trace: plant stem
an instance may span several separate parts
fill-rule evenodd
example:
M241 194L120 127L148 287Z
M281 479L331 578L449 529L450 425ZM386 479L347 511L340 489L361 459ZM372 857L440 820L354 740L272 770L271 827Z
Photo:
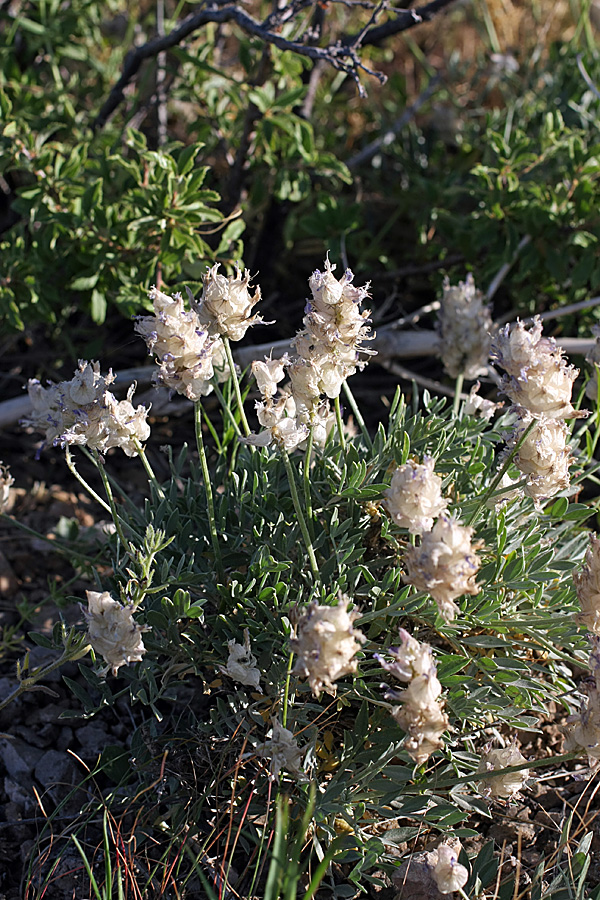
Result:
M282 453L287 472L291 495L294 506L307 551L313 576L316 582L320 580L320 576L312 543L302 508L299 499L296 484L294 471L288 454L286 450L282 449Z
M458 416L464 379L463 373L459 373L456 379L455 385L455 389L453 407L453 417L457 418Z
M95 458L95 462L101 477L108 499L111 513L116 529L118 535L125 550L129 549L127 544L122 527L122 522L117 510L109 479L99 458Z
M222 337L232 378L243 430L247 438L251 432L245 414L241 392L229 339L227 336Z
M81 635L81 640L72 647L65 649L59 658L50 663L45 666L42 665L34 669L28 677L22 679L17 686L4 700L0 701L0 711L25 692L35 689L37 682L54 671L59 668L67 662L78 659L87 654L90 647L85 635ZM37 688L37 690L42 690L42 688Z
M285 729L287 725L287 718L289 698L289 692L291 677L293 656L295 655L291 652L289 656L286 677L283 700L282 715L282 725Z
M96 563L99 557L86 554L74 549L72 545L68 545L60 540L53 539L29 527L17 519L5 513L0 513L0 520L4 520L6 523L19 529L25 533L39 540L47 542L55 552L60 552L68 555L72 561L77 560L84 562Z
M346 397L353 412L355 418L360 428L367 447L372 451L373 444L368 430L357 403L350 388L345 380L343 383L343 387Z
M311 427L309 431L304 461L303 477L304 495L305 505L308 522L308 528L311 535L311 541L314 535L312 520L312 502L310 480L310 466L313 443L313 431Z
M472 525L485 505L496 489L501 480L524 441L532 430L537 425L538 420L534 418L527 427L516 445L510 452L500 470L490 485L481 497L472 514L468 519L467 524Z
M237 422L229 407L221 390L215 378L213 381L213 387L215 394L219 400L222 408L229 420L237 435L241 437L241 431Z
M101 505L107 512L112 513L112 511L109 504L101 498L79 473L76 468L70 450L69 445L65 449L65 455L67 466L79 483L83 486L87 493ZM94 464L96 461L94 458Z
M334 405L337 425L341 449L345 458L346 452L346 445L344 433L343 429L343 425L339 395L334 399Z
M145 449L135 437L133 442L151 483L155 490L160 500L165 500L166 498L164 492L157 479L145 452Z
M207 502L207 507L211 539L218 575L221 581L224 582L224 572L217 530L214 503L214 499L202 433L202 407L201 403L197 401L194 405L195 417L195 423L196 443L202 470Z

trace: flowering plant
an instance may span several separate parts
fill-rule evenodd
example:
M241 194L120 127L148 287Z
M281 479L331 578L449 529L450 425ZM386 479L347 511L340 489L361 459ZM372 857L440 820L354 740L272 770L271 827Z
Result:
M567 724L567 759L582 758L595 767L598 757L598 650L590 651L584 628L596 631L597 540L593 539L580 574L572 576L586 554L587 538L578 525L592 510L571 498L573 472L587 464L562 420L582 418L572 402L573 371L535 325L500 334L496 352L509 374L504 386L511 399L532 404L479 416L472 402L453 406L425 395L420 409L409 412L399 391L391 404L388 424L371 435L347 381L371 356L364 343L370 337L365 288L354 288L349 270L336 280L332 263L309 278L310 301L292 354L255 359L252 368L255 409L244 398L231 345L259 320L260 287L250 294L248 272L225 275L209 268L200 300L152 288L154 315L140 317L135 326L156 361L155 383L187 398L194 413L195 452L168 453L169 478L159 478L150 433L151 409L115 398L98 364L81 362L73 379L46 387L30 384L33 411L24 424L43 433L45 454L61 443L73 474L86 484L75 464L75 452L87 453L99 472L105 495L87 487L115 523L89 591L79 643L66 645L88 687L74 689L87 717L128 697L139 719L133 740L140 766L128 773L112 803L137 803L156 774L146 740L150 727L168 755L182 739L204 767L197 781L159 776L163 800L174 813L165 827L173 841L187 830L195 814L209 836L190 872L203 883L226 883L234 862L249 895L279 857L267 849L273 791L277 797L275 831L281 843L285 802L294 821L305 822L295 860L356 861L348 879L355 886L369 877L376 860L391 877L398 874L398 848L380 827L392 817L404 828L442 829L446 840L426 856L423 869L441 894L475 890L479 856L461 851L451 831L528 791L528 775L545 760L530 759L518 737L536 727L551 703L577 690L572 666L591 666L595 680L585 684L586 699ZM111 453L120 448L144 468L148 481L144 504L128 503L127 490L110 476ZM235 846L221 844L223 807L243 846L259 848L243 860ZM358 427L354 435L344 427L343 397L353 409ZM202 406L209 393L221 404L221 423ZM96 662L80 661L87 646Z

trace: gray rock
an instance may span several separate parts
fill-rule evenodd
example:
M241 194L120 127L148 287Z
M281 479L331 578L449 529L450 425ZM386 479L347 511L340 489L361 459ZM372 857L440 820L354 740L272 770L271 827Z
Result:
M37 806L36 800L31 787L28 789L12 780L8 776L4 780L4 790L10 802L5 806L3 811L7 821L16 823L23 812L28 813L32 812Z
M73 781L74 769L74 764L72 759L65 752L52 749L45 752L41 757L36 765L34 774L37 779L45 788L49 789L55 786L63 786L70 787Z
M75 734L81 745L83 755L87 757L97 757L102 752L109 742L109 738L104 728L97 724L87 724L75 730Z
M23 783L28 782L31 773L43 755L43 751L31 746L25 742L17 740L0 739L0 758L8 776L15 781L19 783Z

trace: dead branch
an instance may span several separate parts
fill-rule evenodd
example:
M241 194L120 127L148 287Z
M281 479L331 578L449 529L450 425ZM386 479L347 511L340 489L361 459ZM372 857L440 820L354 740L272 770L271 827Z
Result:
M316 62L323 61L336 69L347 73L355 82L360 93L365 93L359 79L360 71L372 75L382 83L386 80L384 74L368 69L361 61L357 52L363 45L378 43L386 36L394 35L427 21L455 0L435 0L416 10L392 10L394 18L382 25L364 28L355 34L345 36L335 42L324 47L316 46L303 38L296 40L288 40L274 30L311 3L311 0L296 0L271 14L261 23L238 6L224 0L212 0L211 5L186 17L180 24L168 34L157 37L132 50L126 55L121 76L114 86L92 125L94 131L100 129L124 99L124 90L136 76L143 62L182 43L186 38L209 23L223 24L232 21L247 34L259 37L264 42L309 58ZM379 3L375 12L382 12L386 3ZM368 27L374 19L374 13L370 18Z

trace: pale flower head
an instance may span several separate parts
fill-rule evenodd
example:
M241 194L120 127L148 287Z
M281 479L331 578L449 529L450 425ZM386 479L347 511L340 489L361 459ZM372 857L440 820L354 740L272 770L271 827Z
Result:
M357 664L354 658L365 638L361 632L353 627L354 620L359 616L357 612L347 612L348 598L341 594L337 606L323 606L313 602L306 608L297 625L297 636L290 641L291 648L298 656L294 669L295 673L307 678L314 695L318 697L323 689L334 695L336 690L333 682L339 678L354 672Z
M207 271L203 278L203 292L200 299L198 312L200 320L208 329L211 336L218 335L225 336L234 341L241 341L249 327L263 321L261 317L251 315L253 307L261 300L260 287L256 287L252 296L249 289L251 278L248 270L241 271L237 266L235 275L227 276L218 273L219 264L217 263Z
M490 332L493 326L489 305L485 303L482 293L476 289L472 274L469 273L465 282L461 282L457 285L450 285L449 278L445 279L437 327L440 338L440 350L443 363L448 374L455 379L460 373L468 380L473 380L487 371L491 339Z
M218 665L219 671L239 683L250 686L262 693L262 690L259 685L260 679L260 671L256 665L257 661L251 650L249 631L246 627L244 631L244 645L237 643L235 639L228 641L229 656L226 666Z
M568 429L563 421L542 416L536 419L526 410L517 407L519 415L514 431L507 440L507 446L509 450L517 445L528 427L533 423L531 430L523 440L514 459L515 465L527 478L525 493L532 498L537 506L541 502L568 488L570 483L569 468L572 457L567 442L569 434Z
M482 781L484 785L486 794L494 798L512 798L522 789L529 776L529 771L525 768L511 772L501 772L506 768L525 764L527 762L514 741L506 748L498 748L492 749L491 745L486 745L477 771L483 776Z
M106 387L115 380L111 372L106 376L100 376L99 364L79 361L79 368L72 380L50 385L45 389L36 381L30 381L29 390L33 411L23 423L46 433L45 444L84 445L102 454L113 447L121 447L128 456L135 456L138 451L134 442L136 438L141 444L150 435L150 428L146 420L149 410L143 406L133 407L131 401L136 385L130 387L126 400L118 401Z
M414 704L409 689L396 693L389 691L384 697L403 701L401 705L393 708L392 715L396 722L407 734L404 746L407 752L418 765L425 763L431 754L443 747L442 735L449 726L449 720L443 709L443 700L434 700L427 704ZM417 676L421 679L427 676Z
M134 329L145 339L150 354L155 356L159 366L154 380L195 402L213 390L211 380L215 374L220 381L228 377L228 371L224 358L224 349L220 337L212 338L206 328L202 326L196 312L187 308L180 293L170 296L153 287L148 295L154 304L155 316L138 318Z
M282 769L299 780L306 781L306 775L302 765L302 760L307 748L299 748L293 733L282 725L277 718L272 718L271 738L260 745L257 752L259 756L270 760L270 767L269 781L278 780Z
M443 701L439 699L443 689L437 677L436 665L431 647L427 644L422 644L408 634L404 629L400 629L401 646L389 650L395 657L394 662L388 663L378 653L375 656L384 669L403 682L409 682L405 690L400 690L386 686L385 699L401 705L392 707L392 716L402 729L407 732L405 748L414 761L420 764L424 763L434 751L440 749L443 745L442 735L449 725L448 718L443 709Z
M421 534L433 528L434 519L446 509L448 501L443 498L441 493L442 479L434 473L434 460L426 456L421 464L410 461L396 468L389 488L383 492L385 499L384 504L396 525L407 528L411 534Z
M586 416L587 412L578 412L571 404L572 387L579 372L576 368L567 364L560 349L552 338L542 338L542 321L537 316L530 330L519 320L514 326L507 326L499 332L493 343L492 358L502 366L507 373L502 382L502 390L509 396L513 403L529 410L532 415L558 419Z
M468 870L457 861L461 850L460 841L457 848L447 843L441 844L434 853L427 855L431 857L435 856L435 860L431 858L427 861L433 866L433 876L439 891L443 894L452 893L464 887L469 877Z
M256 359L252 364L252 372L255 378L263 399L267 400L272 398L276 395L278 388L278 384L285 378L285 370L289 363L289 357L287 353L282 358L274 359L265 357L264 362Z
M441 515L432 530L423 534L419 546L410 548L406 554L407 573L404 577L405 582L414 585L417 589L429 592L437 604L441 616L447 623L452 621L458 609L453 600L465 594L475 595L480 591L475 579L481 563L475 551L481 547L481 542L471 543L473 532L471 527L460 525L453 517Z
M584 625L589 631L600 636L600 541L594 534L590 534L590 545L587 551L584 565L581 571L573 576L577 595L582 610L576 617L578 622Z
M586 754L591 768L596 770L600 763L600 637L596 635L590 635L591 648L589 663L592 676L581 686L587 697L579 712L568 717L566 732L565 751L569 752L573 751L581 755Z
M104 399L107 419L107 439L104 449L119 447L128 456L135 456L138 452L138 446L148 439L151 430L147 420L149 409L141 405L134 407L131 401L136 387L134 383L129 389L126 400L118 401L111 392L106 392Z
M395 657L394 662L388 662L379 654L375 654L375 657L384 669L400 681L407 682L418 676L426 674L432 671L435 675L436 667L431 646L426 643L422 643L413 637L404 629L400 627L399 634L402 643L396 647L390 647L388 652Z
M133 618L134 606L124 606L112 598L109 592L87 591L88 609L84 612L88 627L88 638L95 652L100 654L108 664L105 671L111 670L114 676L120 667L142 659L145 649L141 635L151 629L136 623Z
M368 285L359 289L352 285L353 275L348 268L339 280L334 277L335 266L326 259L324 272L316 270L309 280L312 297L307 303L302 330L296 335L295 346L300 358L313 364L319 373L319 390L332 399L338 396L344 380L366 364L366 360L360 354L368 356L374 352L361 347L363 341L372 339L369 326L369 311L360 311L360 303L368 294Z
M45 445L64 442L63 435L68 431L84 424L92 412L102 406L103 397L108 387L115 379L111 371L105 376L101 376L99 363L79 360L78 368L71 380L58 383L50 383L44 388L37 379L29 379L28 392L32 407L31 413L23 420L23 424L45 433Z
M10 488L14 483L14 479L11 475L8 467L0 463L0 512L5 512L9 505L10 493Z

